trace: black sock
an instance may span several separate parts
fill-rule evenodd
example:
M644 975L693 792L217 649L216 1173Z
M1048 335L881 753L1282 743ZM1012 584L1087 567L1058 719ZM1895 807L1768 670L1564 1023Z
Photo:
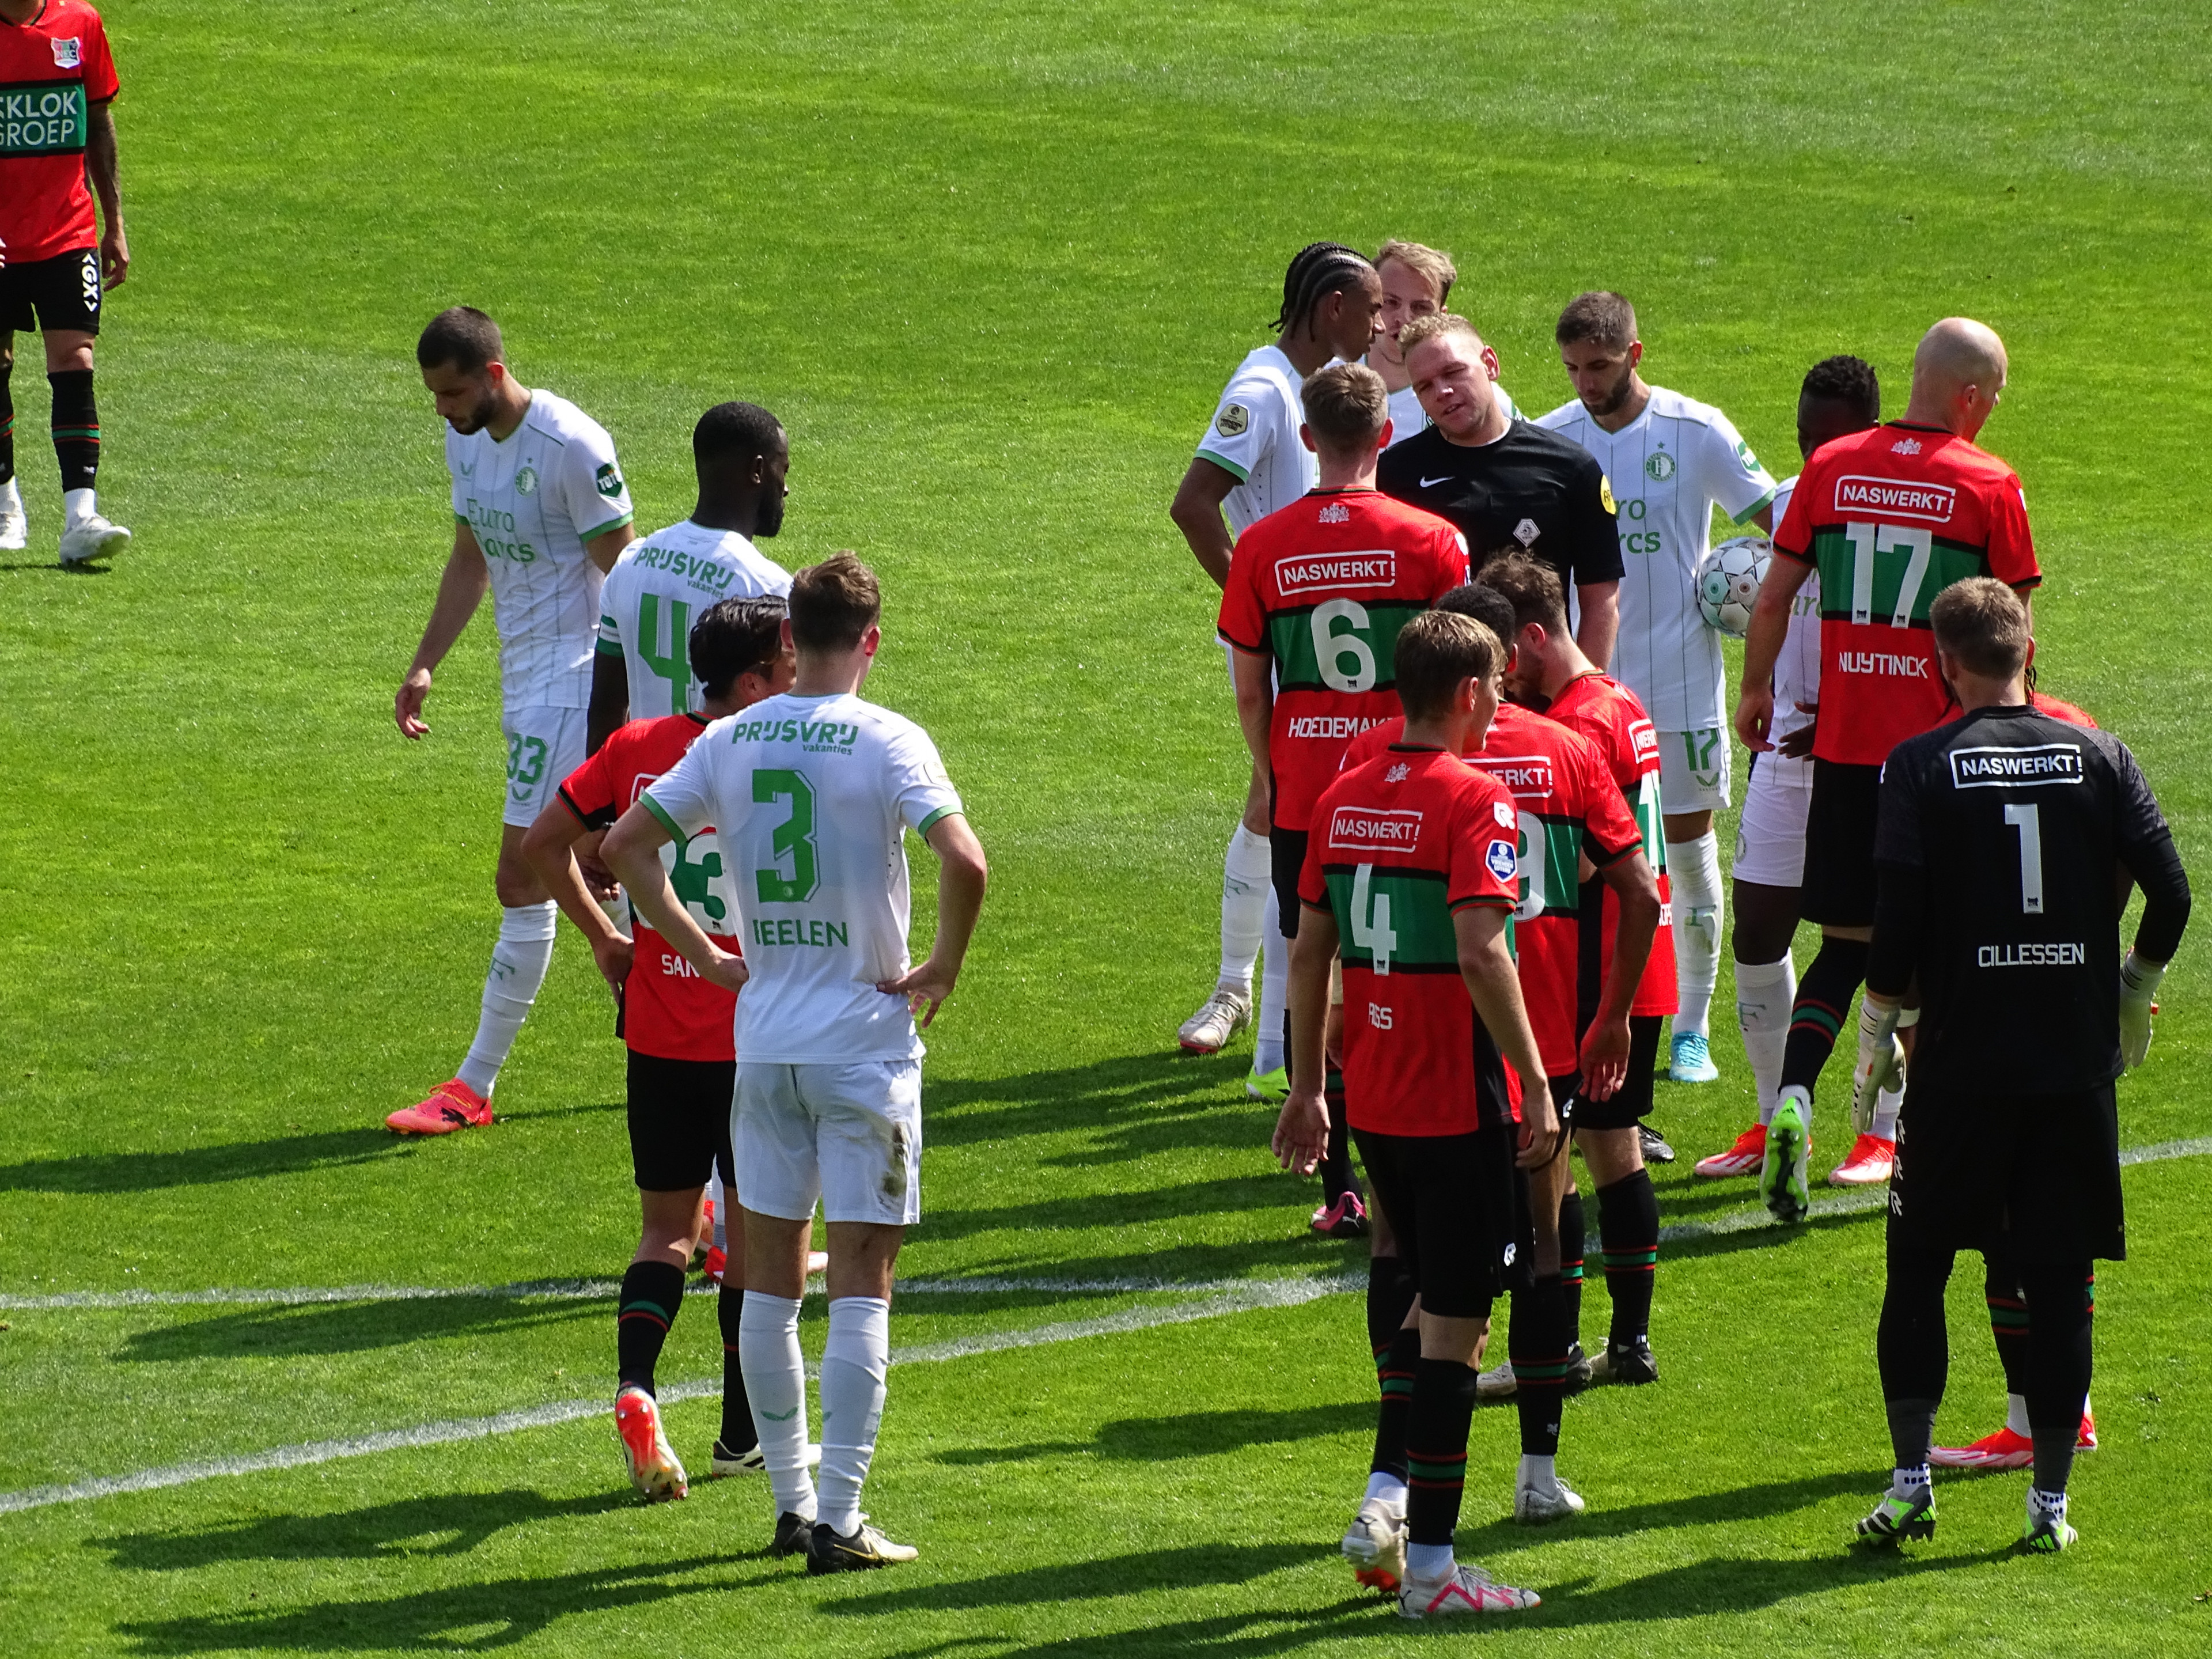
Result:
M757 1437L743 1379L739 1357L739 1337L744 1289L726 1279L720 1288L716 1307L723 1353L723 1388L721 1427L717 1443L728 1454L741 1454L757 1444Z
M15 477L14 430L14 408L9 382L12 368L12 356L0 362L0 485L4 485Z
M1892 1247L1888 1255L1885 1295L1877 1332L1878 1365L1893 1440L1895 1468L1910 1468L1925 1465L1935 1419L1948 1377L1948 1336L1945 1324L1944 1292L1954 1257L1948 1252L1912 1252Z
M1417 1364L1407 1432L1408 1537L1412 1543L1449 1546L1453 1540L1462 1496L1468 1434L1476 1395L1476 1372L1470 1367L1451 1360L1421 1358Z
M1508 1347L1515 1380L1522 1455L1555 1456L1559 1447L1571 1336L1564 1319L1565 1301L1560 1279L1539 1275L1529 1288L1514 1294L1509 1322Z
M1377 1354L1379 1398L1376 1431L1370 1472L1392 1475L1402 1481L1407 1479L1409 1417L1420 1349L1418 1328L1407 1328L1399 1332Z
M2016 1273L2005 1256L1991 1255L1985 1265L1985 1301L1990 1315L1992 1336L2003 1373L2008 1394L2024 1397L2027 1391L2027 1355L2032 1317L2020 1287Z
M48 376L52 390L52 436L64 491L94 488L98 465L100 436L93 388L93 369L53 372Z
M1569 1192L1561 1201L1558 1221L1561 1273L1563 1327L1570 1345L1578 1340L1583 1287L1587 1226L1582 1196L1577 1190Z
M624 1274L618 1298L617 1325L618 1387L636 1386L654 1393L654 1368L669 1329L678 1315L684 1294L684 1271L665 1261L633 1261Z
M1659 1218L1656 1194L1647 1170L1639 1170L1597 1191L1599 1227L1605 1276L1612 1308L1609 1342L1617 1346L1648 1335L1659 1237Z
M1786 1039L1781 1084L1812 1090L1838 1041L1855 992L1864 979L1870 946L1865 942L1827 937L1801 980Z
M1417 1288L1399 1256L1370 1256L1365 1310L1370 1346L1378 1364L1398 1334L1415 1298Z
M2034 1317L2028 1347L2027 1401L2035 1453L2033 1484L2039 1490L2054 1495L2065 1492L2091 1377L2094 1273L2084 1263L2069 1267L2024 1267L2020 1272Z

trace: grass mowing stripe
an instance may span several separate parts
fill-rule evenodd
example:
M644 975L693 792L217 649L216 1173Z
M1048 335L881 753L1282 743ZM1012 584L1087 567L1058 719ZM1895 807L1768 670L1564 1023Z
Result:
M482 1418L433 1421L404 1429L278 1447L234 1457L198 1460L123 1474L0 1493L0 1514L185 1485L215 1478L307 1466L388 1451L443 1444L563 1424L607 1412L611 1402L598 1398L564 1401ZM1348 1274L1244 1281L1206 1298L905 1348L891 1353L890 1365L933 1363L1198 1321L1237 1313L1298 1305L1364 1284ZM722 1383L717 1379L670 1385L658 1394L663 1404L720 1395Z
M0 1295L0 1310L31 1311L73 1308L110 1309L177 1305L306 1305L436 1299L603 1299L617 1293L620 1282L611 1279L520 1281L505 1285L439 1287L375 1285L161 1291L131 1291ZM975 1277L899 1279L896 1295L1040 1293L1077 1294L1205 1293L1231 1295L1258 1284L1285 1284L1291 1280L1180 1280L1155 1277L1060 1279L1046 1276ZM1729 1235L1776 1224L1765 1212L1753 1210L1711 1221L1674 1224L1661 1228L1662 1243ZM2118 1159L2123 1167L2212 1153L2212 1136L2124 1149ZM1817 1218L1875 1210L1883 1206L1885 1188L1870 1188L1814 1199L1808 1215ZM1334 1283L1334 1275L1324 1275L1317 1282Z

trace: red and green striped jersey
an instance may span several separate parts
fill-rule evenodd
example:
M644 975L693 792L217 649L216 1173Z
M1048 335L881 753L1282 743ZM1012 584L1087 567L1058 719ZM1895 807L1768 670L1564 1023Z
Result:
M1218 620L1220 634L1240 651L1272 658L1276 682L1267 750L1273 786L1273 823L1286 830L1308 830L1316 801L1335 775L1347 743L1363 729L1397 714L1393 646L1402 625L1468 577L1468 547L1457 530L1445 520L1370 489L1312 493L1252 524L1237 539Z
M1641 830L1601 755L1589 740L1557 721L1519 706L1501 703L1481 749L1462 757L1502 784L1513 798L1518 818L1518 900L1509 930L1530 1023L1549 1076L1565 1076L1579 1067L1577 1001L1583 890L1578 872L1583 854L1600 870L1643 847ZM1346 769L1366 762L1398 740L1404 728L1402 716L1364 732L1346 751Z
M1510 797L1493 779L1441 750L1399 746L1335 779L1316 803L1298 893L1306 907L1334 914L1345 983L1344 1071L1348 1119L1353 1127L1411 1137L1465 1133L1486 1125L1519 1121L1501 1053L1475 1013L1459 969L1455 912L1472 904L1510 910L1518 897L1518 816Z
M1656 732L1634 693L1608 676L1593 671L1570 682L1543 712L1592 741L1643 836L1643 848L1657 879L1662 904L1662 920L1631 1011L1634 1015L1673 1014L1679 1006L1671 932L1671 890L1667 874L1660 805L1660 762ZM1584 927L1596 929L1599 941L1595 972L1583 961L1581 1005L1594 1012L1600 988L1609 973L1619 921L1618 903L1607 891L1595 911L1585 914Z
M1990 574L2018 589L2040 582L2019 477L2003 462L1946 429L1893 422L1825 444L1808 460L1772 541L1778 554L1819 568L1821 597L1820 714L1813 751L1817 757L1844 764L1881 764L1898 742L1942 723L1948 697L1936 667L1928 611L1936 593L1962 579Z

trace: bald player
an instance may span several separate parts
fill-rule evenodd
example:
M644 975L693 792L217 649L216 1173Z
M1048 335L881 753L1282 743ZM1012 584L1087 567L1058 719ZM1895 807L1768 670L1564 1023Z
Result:
M1814 1089L1867 969L1876 890L1874 847L1881 769L1893 746L1944 720L1948 697L1935 661L1929 607L1941 591L1967 577L1994 576L2026 598L2040 580L2018 475L1973 442L1995 410L2008 379L2008 357L1998 335L1980 322L1950 317L1929 330L1916 351L1911 397L1904 417L1826 443L1808 459L1774 539L1775 556L1753 607L1735 726L1755 754L1774 750L1773 670L1786 636L1791 600L1817 568L1821 591L1820 693L1801 908L1803 918L1821 926L1823 944L1798 987L1784 1052L1778 1107L1765 1141L1759 1194L1778 1219L1804 1218Z

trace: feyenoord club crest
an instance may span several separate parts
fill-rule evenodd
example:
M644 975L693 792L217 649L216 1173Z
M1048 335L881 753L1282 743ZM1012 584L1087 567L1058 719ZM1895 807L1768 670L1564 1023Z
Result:
M517 474L514 480L514 489L518 494L526 496L533 494L538 485L538 475L533 467L526 465Z
M1676 470L1676 462L1672 455L1661 449L1646 457L1644 469L1650 478L1658 482L1664 482L1674 475Z

